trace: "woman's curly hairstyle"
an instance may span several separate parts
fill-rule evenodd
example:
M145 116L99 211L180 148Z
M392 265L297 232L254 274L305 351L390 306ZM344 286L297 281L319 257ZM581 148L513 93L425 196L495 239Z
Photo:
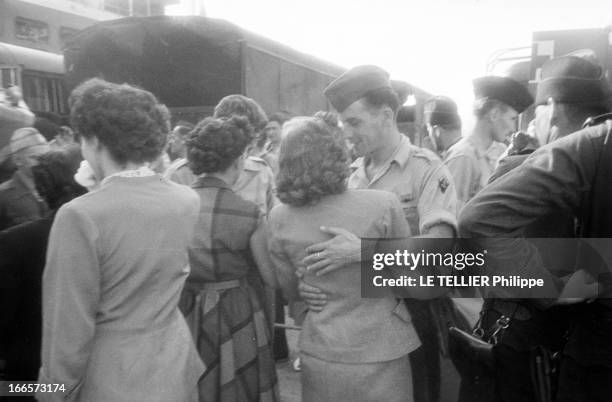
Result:
M281 142L279 157L279 172L276 179L277 195L282 203L298 206L313 204L326 195L343 193L347 187L347 179L349 175L349 163L348 152L344 138L322 119L314 117L302 117L292 119L285 126L286 134Z
M46 201L51 210L55 211L63 204L87 192L85 188L78 184L74 179L74 175L77 171L80 163L82 159L79 147L70 145L65 148L54 149L38 156L38 164L32 168L33 176L36 188L41 197Z
M95 136L109 151L112 157L119 163L123 164L129 161L137 163L154 161L161 153L165 147L170 127L170 116L167 107L160 103L153 94L145 90L125 84L110 83L98 78L94 78L86 81L73 90L69 99L71 122L72 126L78 135L88 138Z
M186 142L188 164L192 171L197 175L205 173L223 172L244 152L247 146L252 140L250 136L250 127L247 118L242 116L236 116L229 118L220 118L208 117L201 121L190 134Z
M253 139L261 133L268 123L268 119L264 110L257 102L250 98L239 94L225 96L215 107L214 112L214 118L229 118L233 116L241 116L246 117L250 126L249 136Z

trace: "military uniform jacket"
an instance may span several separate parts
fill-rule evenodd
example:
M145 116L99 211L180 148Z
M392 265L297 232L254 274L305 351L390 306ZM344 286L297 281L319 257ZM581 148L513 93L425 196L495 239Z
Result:
M525 239L521 238L532 224L542 217L562 213L570 217L581 218L588 215L593 206L591 195L601 169L598 165L611 162L600 158L607 142L611 141L607 124L584 129L539 148L519 166L490 184L467 204L460 215L460 236L474 238L475 246L488 251L489 255L502 256L508 255L513 257L505 259L495 269L505 275L520 274L527 271L531 277L543 278L552 295L560 286L549 267L545 267L536 249L528 247ZM587 304L571 336L565 351L580 363L586 365L604 365L609 367L612 363L612 345L608 339L612 330L612 308L599 304L611 301L604 298L598 302ZM589 270L594 267L586 265L579 267ZM602 272L593 272L596 278Z
M406 137L402 136L398 148L384 167L369 180L366 173L367 158L359 158L351 165L353 172L349 179L349 188L355 189L364 188L384 190L395 193L399 199L413 235L426 233L433 226L439 224L447 224L456 229L456 213L457 203L454 184L449 172L436 155L431 151L414 146Z

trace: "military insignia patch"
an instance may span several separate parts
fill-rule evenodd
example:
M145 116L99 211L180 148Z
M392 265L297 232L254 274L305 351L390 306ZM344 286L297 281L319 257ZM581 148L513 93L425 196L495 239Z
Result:
M442 193L446 193L445 192L449 185L449 183L446 177L441 177L438 182L439 186L440 189Z

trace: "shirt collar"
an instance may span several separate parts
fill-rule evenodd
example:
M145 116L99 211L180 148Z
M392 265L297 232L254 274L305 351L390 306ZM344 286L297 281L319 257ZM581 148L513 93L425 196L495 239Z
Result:
M405 135L401 134L401 138L394 156L391 160L391 162L395 162L402 168L404 168L410 157L412 152L412 149L410 141Z

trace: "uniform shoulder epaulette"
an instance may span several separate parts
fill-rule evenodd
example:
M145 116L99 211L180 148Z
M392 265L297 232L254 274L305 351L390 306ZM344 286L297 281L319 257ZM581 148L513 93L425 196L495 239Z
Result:
M428 149L420 147L413 145L412 156L422 159L426 160L429 163L441 162L440 158L432 151Z
M583 128L590 127L591 127L602 124L603 123L607 120L612 120L612 113L608 113L600 115L591 117L587 119L583 125Z

